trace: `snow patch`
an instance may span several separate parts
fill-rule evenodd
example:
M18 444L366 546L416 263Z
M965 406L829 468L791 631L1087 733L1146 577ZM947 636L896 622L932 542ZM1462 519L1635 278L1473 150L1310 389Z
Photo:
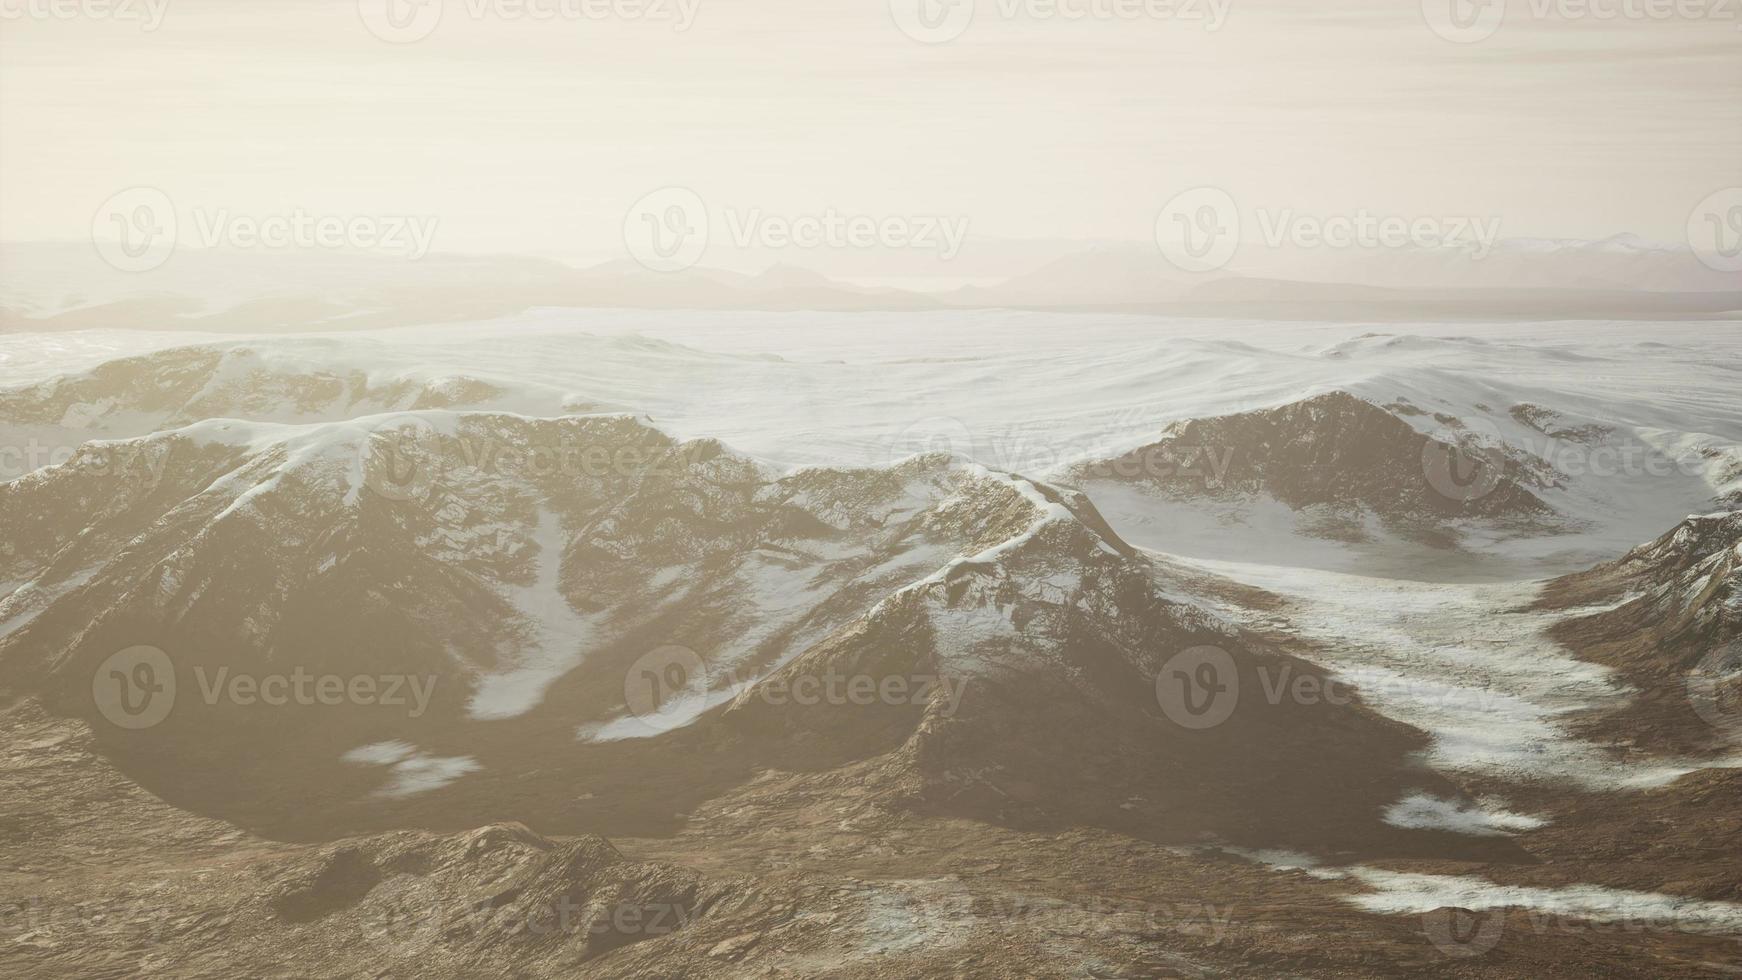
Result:
M559 515L542 507L531 537L536 549L534 581L525 587L510 587L506 597L518 612L529 633L526 642L507 659L514 666L480 677L468 706L468 716L475 720L496 720L520 716L539 704L549 684L580 663L590 645L598 641L597 617L584 615L574 610L560 588L562 558L568 542Z
M1608 668L1574 659L1545 633L1559 615L1519 611L1537 592L1536 584L1446 584L1384 579L1281 566L1195 560L1187 562L1291 600L1287 619L1301 635L1318 642L1312 658L1357 690L1364 702L1386 715L1429 732L1435 738L1425 761L1435 768L1531 781L1569 781L1591 789L1644 788L1664 785L1699 768L1742 766L1742 760L1688 759L1622 760L1606 746L1574 737L1561 722L1564 716L1632 696Z
M384 767L389 770L389 781L376 791L378 795L388 797L403 797L430 791L449 784L469 772L478 770L480 766L473 757L437 757L421 751L409 743L399 740L392 740L361 746L346 753L340 759L351 764Z
M1502 885L1478 878L1408 873L1361 867L1348 870L1351 877L1374 889L1373 893L1345 896L1345 900L1365 910L1387 914L1421 914L1448 906L1478 911L1509 908L1523 908L1587 921L1640 923L1678 932L1720 935L1742 935L1742 905L1585 885L1554 888Z
M1388 825L1409 829L1444 830L1472 836L1502 836L1545 826L1547 822L1539 818L1510 812L1496 801L1486 799L1469 802L1444 799L1425 794L1414 794L1387 809L1384 819Z

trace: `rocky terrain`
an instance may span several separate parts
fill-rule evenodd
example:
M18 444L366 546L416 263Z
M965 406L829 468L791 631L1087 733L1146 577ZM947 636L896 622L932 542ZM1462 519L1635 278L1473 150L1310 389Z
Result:
M141 779L168 798L307 834L291 805L312 790L260 772L261 753L295 763L324 799L316 826L340 816L408 763L448 759L457 784L406 803L414 808L490 812L538 757L538 765L633 772L644 764L695 772L691 790L745 779L758 763L803 758L813 767L891 754L861 774L866 791L922 809L1054 824L1092 822L1185 841L1215 826L1236 840L1259 832L1276 811L1256 801L1298 797L1289 818L1252 843L1340 833L1401 788L1373 780L1376 770L1401 770L1417 736L1349 704L1252 711L1186 740L1157 706L1154 679L1174 653L1214 645L1248 687L1264 671L1315 679L1314 667L1258 645L1175 589L1169 569L1120 541L1083 496L934 455L875 472L810 469L779 478L712 443L678 444L633 419L402 415L400 431L340 423L307 431L213 422L106 446L0 487L0 518L33 530L11 543L7 576L20 584L4 606L7 675L57 708L103 722L91 685L111 652L143 645L169 652L177 684L175 711L149 730L113 732L114 749L142 766ZM397 713L294 702L269 713L211 692L226 669L234 675L405 676L405 696L428 698ZM701 670L638 711L623 695L641 660L664 649L693 651ZM797 704L780 695L836 676L910 685L901 704ZM102 455L155 460L161 480L106 471ZM733 746L730 764L693 758L695 745ZM1239 758L1247 771L1232 779L1221 771ZM544 447L557 465L532 466Z
M1537 582L1479 562L1497 540L1565 541L1641 485L1568 468L1564 447L1657 446L1664 457L1729 459L1709 431L1665 435L1546 398L1488 398L1464 417L1409 384L1366 381L1262 408L1157 422L1133 449L1026 474L959 454L921 451L870 464L778 465L712 437L688 437L575 386L433 370L344 371L249 346L153 352L0 391L7 439L65 439L70 450L0 483L0 720L7 748L0 764L0 970L17 976L525 976L1676 977L1742 971L1736 715L1738 515L1715 511L1586 570ZM1497 572L1477 583L1389 572L1426 554ZM1231 529L1269 507L1300 516L1253 551ZM1331 348L1332 362L1437 346L1367 337ZM1672 486L1723 507L1722 466ZM653 340L616 344L617 356L675 362L678 349ZM1226 528L1220 554L1162 545L1214 538Z
M1511 519L1522 522L1545 517L1551 509L1533 491L1553 482L1551 467L1527 454L1472 439L1448 416L1438 437L1416 430L1404 417L1424 413L1408 405L1385 409L1347 392L1335 391L1282 406L1234 415L1173 423L1159 440L1112 459L1078 466L1072 476L1088 484L1122 481L1171 498L1248 499L1262 495L1297 511L1310 511L1358 529L1362 516L1371 515L1387 526L1441 534L1446 521L1461 518Z
M1556 636L1584 657L1614 668L1641 692L1619 716L1606 715L1589 723L1623 729L1646 745L1694 750L1742 746L1742 511L1691 516L1675 529L1611 562L1549 584L1540 602L1543 607L1574 613L1556 627Z

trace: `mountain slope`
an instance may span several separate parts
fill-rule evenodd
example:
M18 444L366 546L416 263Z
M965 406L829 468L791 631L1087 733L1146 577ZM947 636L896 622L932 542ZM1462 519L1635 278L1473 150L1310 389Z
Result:
M1538 605L1572 614L1555 629L1555 636L1581 657L1614 667L1642 692L1625 718L1594 720L1623 724L1641 743L1683 751L1732 751L1742 743L1742 511L1691 516L1675 529L1612 562L1548 583Z
M423 412L312 426L209 422L83 451L76 459L0 485L0 522L29 530L9 542L0 575L20 585L0 608L0 681L90 720L131 775L178 804L302 837L438 817L441 826L472 826L508 812L576 831L658 823L772 765L820 773L857 765L870 802L1024 823L1090 822L1172 840L1212 832L1248 841L1372 841L1380 807L1413 786L1438 783L1406 762L1422 737L1352 704L1265 697L1277 684L1324 680L1313 667L1259 647L1192 600L1183 574L1141 556L1117 537L1083 495L933 454L878 470L804 469L781 476L708 440L680 443L627 416L533 419L494 413ZM142 646L162 650L177 687L168 717L144 730L117 729L103 699L112 656ZM403 681L422 701L262 704L222 680L293 675ZM1213 647L1241 695L1223 721L1199 731L1168 712L1173 657ZM531 774L560 774L594 788L596 803L528 795ZM155 464L133 479L103 465L117 446Z
M1071 466L1066 477L1107 507L1116 524L1167 550L1170 537L1184 547L1192 534L1206 540L1192 547L1216 547L1215 536L1239 531L1223 543L1247 540L1240 534L1259 534L1252 547L1277 547L1298 536L1359 544L1399 537L1441 548L1456 547L1467 531L1479 528L1534 534L1553 525L1557 515L1538 493L1555 482L1546 464L1505 445L1475 438L1459 425L1441 425L1442 437L1426 434L1397 413L1345 392L1333 391L1278 407L1172 423L1157 440L1113 458Z

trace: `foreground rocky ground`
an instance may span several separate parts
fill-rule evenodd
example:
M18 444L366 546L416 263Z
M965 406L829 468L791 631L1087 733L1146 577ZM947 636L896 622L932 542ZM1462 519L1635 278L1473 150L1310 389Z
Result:
M0 827L7 859L1 875L0 972L18 977L495 976L681 977L685 976L1512 977L1696 977L1742 970L1737 940L1528 913L1369 915L1339 900L1360 886L1299 871L1278 871L1214 845L1163 845L1105 831L1025 832L969 820L917 817L866 804L851 788L775 771L693 815L681 833L669 838L546 837L520 824L496 824L448 834L409 830L303 845L268 840L163 804L107 764L83 723L55 718L26 700L0 713L6 749L0 774Z

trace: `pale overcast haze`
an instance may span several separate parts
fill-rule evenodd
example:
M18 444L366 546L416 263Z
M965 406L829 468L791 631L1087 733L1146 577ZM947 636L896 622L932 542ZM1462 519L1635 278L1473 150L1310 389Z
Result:
M1200 184L1225 188L1245 206L1329 213L1497 216L1505 237L1605 238L1623 232L1680 244L1698 201L1742 180L1742 24L1728 6L1701 17L1538 17L1520 1L1494 36L1469 44L1438 37L1419 2L1238 0L1182 6L1175 18L1045 18L982 0L969 28L948 43L922 44L900 31L888 1L673 0L641 19L528 18L517 4L448 0L439 26L416 43L387 43L370 32L358 3L308 0L133 0L128 19L55 18L45 0L4 0L0 70L0 239L83 241L102 202L125 187L160 187L185 211L439 216L438 251L519 253L590 262L622 256L622 216L641 195L668 184L693 188L713 207L781 214L951 215L972 221L966 256L1009 240L1144 241L1168 199ZM559 9L557 0L532 0L529 10Z
M1694 980L1742 971L1742 71L1742 0L0 0L0 978L307 976L418 980L1293 978L1297 980Z

